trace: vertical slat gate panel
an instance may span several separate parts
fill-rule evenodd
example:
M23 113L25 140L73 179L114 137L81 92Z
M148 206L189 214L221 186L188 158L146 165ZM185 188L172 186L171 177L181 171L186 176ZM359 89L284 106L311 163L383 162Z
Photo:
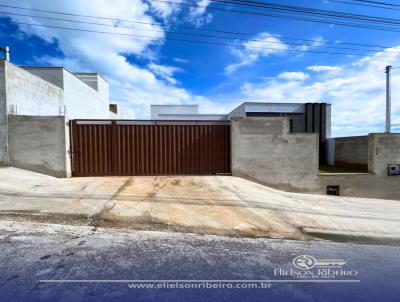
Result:
M219 173L230 173L231 166L230 125L156 125L119 124L112 120L107 123L79 123L79 120L72 120L71 125L71 146L72 156L71 160L73 176L97 176L120 175L203 175Z

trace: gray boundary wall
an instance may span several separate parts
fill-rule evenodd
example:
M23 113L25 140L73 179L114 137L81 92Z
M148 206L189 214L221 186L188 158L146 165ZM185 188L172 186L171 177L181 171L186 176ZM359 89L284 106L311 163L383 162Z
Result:
M246 118L232 121L231 130L232 158L232 175L241 177L256 181L263 184L290 191L318 191L317 177L318 169L318 147L319 145L318 134L309 133L305 134L294 133L289 133L289 119L277 117L256 117L252 118Z
M362 149L367 155L367 161L370 173L324 173L318 174L318 134L289 134L287 118L261 118L248 118L233 120L231 128L232 142L232 175L252 180L276 188L296 192L305 192L321 194L326 194L326 185L339 185L342 196L377 198L400 200L400 176L387 176L387 164L400 164L400 134L371 134L361 139L363 145ZM365 142L367 147L365 151Z
M354 136L352 137L342 137L334 138L335 143L334 154L335 164L344 166L363 165L368 166L368 147L369 141L368 136Z
M0 60L0 166L7 165L8 163L8 139L7 118L7 112L6 89L6 64L4 60Z
M9 164L11 166L57 177L66 177L70 176L70 168L69 157L67 151L69 147L69 135L65 117L57 116L20 116L8 115L8 126Z
M368 167L369 173L326 174L319 174L319 182L322 189L326 188L327 185L340 185L341 189L341 195L346 196L378 198L400 200L400 176L388 176L388 164L400 164L400 134L371 133L363 139L367 140Z

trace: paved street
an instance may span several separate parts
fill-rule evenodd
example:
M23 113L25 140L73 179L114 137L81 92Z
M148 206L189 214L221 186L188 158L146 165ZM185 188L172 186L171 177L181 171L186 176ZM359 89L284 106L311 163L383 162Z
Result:
M335 243L327 241L304 241L269 239L250 239L163 232L129 231L88 227L8 221L2 220L0 224L0 268L2 301L212 301L393 301L398 301L399 294L400 250L398 246L359 245L352 243ZM292 259L300 255L310 255L318 259L343 259L346 263L345 270L356 271L358 275L335 278L361 281L344 283L332 282L286 282L280 283L266 282L269 288L176 289L137 289L129 288L130 282L104 282L104 280L232 280L264 280L297 279L274 275L274 269L293 268ZM44 283L39 280L92 280L97 282L67 283Z

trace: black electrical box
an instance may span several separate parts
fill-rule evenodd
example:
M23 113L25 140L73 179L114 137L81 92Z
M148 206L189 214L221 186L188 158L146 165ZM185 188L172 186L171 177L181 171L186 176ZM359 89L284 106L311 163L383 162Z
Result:
M388 167L388 175L391 176L396 176L400 175L400 164L389 164Z
M340 186L338 185L328 185L326 188L326 194L329 195L340 196Z

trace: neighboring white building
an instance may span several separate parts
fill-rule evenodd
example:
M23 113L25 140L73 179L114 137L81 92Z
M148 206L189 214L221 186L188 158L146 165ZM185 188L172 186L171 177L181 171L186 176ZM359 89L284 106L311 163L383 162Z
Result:
M17 66L6 60L0 60L0 165L13 164L20 167L28 167L39 172L43 171L39 167L54 167L47 173L59 176L68 173L69 137L67 123L68 119L114 119L118 118L116 105L110 106L109 99L109 85L106 80L96 73L73 73L62 67L45 67ZM29 154L25 152L23 146L15 145L20 142L26 145L33 144L47 144L54 141L59 142L59 150L65 149L66 156L59 152L53 159L50 154L39 153L35 154ZM35 131L40 134L41 130L43 139L49 138L50 142L40 141L41 135L33 136ZM59 140L59 135L65 131L65 138ZM25 137L26 141L17 138ZM27 165L18 164L22 162Z
M18 67L11 64L9 66L22 75L18 84L22 81L26 82L31 81L32 77L22 71L24 70L35 76L40 78L48 83L62 89L62 102L61 106L55 106L52 102L46 105L46 109L42 108L33 109L29 105L33 103L37 104L37 100L27 93L27 98L16 100L8 100L8 106L17 105L16 113L22 115L48 115L47 111L51 110L52 115L64 115L71 119L82 119L99 118L103 119L116 118L115 114L109 111L109 86L106 80L97 74L89 73L73 73L62 67L36 67L26 66Z

